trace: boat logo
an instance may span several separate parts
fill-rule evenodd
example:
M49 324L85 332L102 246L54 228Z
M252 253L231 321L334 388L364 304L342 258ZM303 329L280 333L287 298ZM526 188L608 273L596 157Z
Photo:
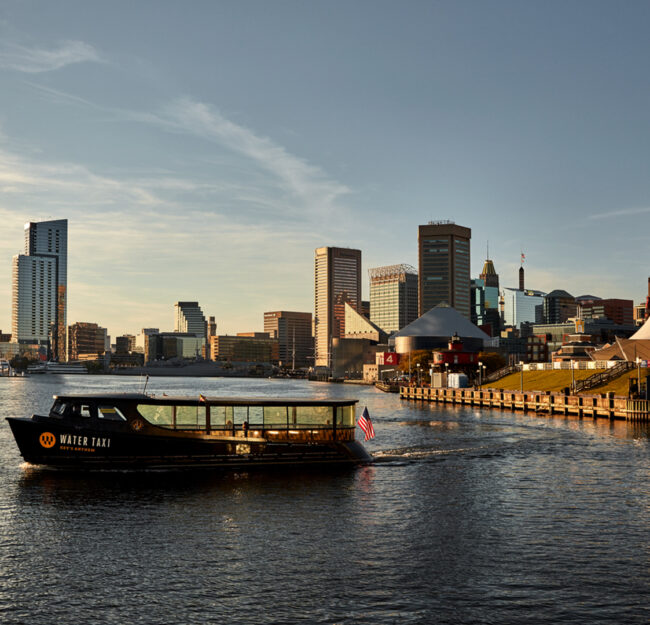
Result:
M143 419L137 418L130 422L131 428L135 431L139 431L143 429L144 425Z
M56 443L56 439L55 435L49 432L44 432L40 434L39 441L41 446L48 449L53 447Z

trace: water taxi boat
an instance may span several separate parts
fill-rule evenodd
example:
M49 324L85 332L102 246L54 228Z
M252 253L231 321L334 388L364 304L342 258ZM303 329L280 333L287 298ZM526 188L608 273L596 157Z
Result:
M220 467L249 468L259 466L301 464L359 464L371 462L372 458L355 438L355 400L335 400L248 398L154 396L142 394L111 394L107 395L56 395L48 416L34 415L30 418L7 418L23 458L31 464L71 469L119 469Z

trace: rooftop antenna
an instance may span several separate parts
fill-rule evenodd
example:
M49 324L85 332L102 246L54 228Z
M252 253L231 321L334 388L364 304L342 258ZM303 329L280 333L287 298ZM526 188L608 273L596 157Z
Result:
M489 253L489 239L486 244L486 259L488 259L490 258Z

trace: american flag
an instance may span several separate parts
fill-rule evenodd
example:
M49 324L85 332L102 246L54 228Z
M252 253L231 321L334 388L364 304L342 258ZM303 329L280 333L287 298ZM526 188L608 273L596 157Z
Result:
M370 439L374 438L375 434L371 419L368 412L367 407L364 407L364 411L357 421L357 425L362 429L365 435L364 441L368 441Z

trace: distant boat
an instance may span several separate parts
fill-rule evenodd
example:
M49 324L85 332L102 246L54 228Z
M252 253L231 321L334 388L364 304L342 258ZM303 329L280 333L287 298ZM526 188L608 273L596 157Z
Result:
M35 363L27 367L27 374L87 374L88 372L86 367L80 363L61 363L53 361L49 361L47 362Z

